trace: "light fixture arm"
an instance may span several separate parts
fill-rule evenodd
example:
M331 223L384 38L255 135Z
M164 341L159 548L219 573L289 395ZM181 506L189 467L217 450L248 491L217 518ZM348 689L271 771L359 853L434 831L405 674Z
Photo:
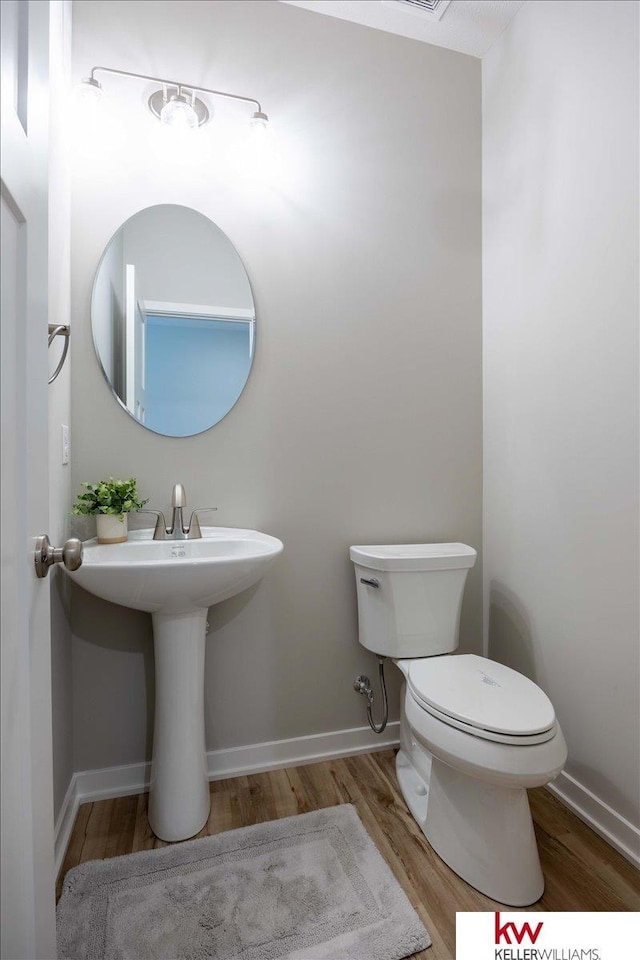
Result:
M96 66L92 68L90 75L90 80L95 81L94 74L99 71L121 76L129 77L156 83L177 88L181 95L183 89L205 93L216 96L237 100L255 105L258 113L262 113L260 102L255 99L189 84L174 81L102 66Z

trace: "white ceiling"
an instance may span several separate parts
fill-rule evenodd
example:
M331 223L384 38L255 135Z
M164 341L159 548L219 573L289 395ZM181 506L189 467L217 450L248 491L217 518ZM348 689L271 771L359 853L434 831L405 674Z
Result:
M283 2L322 14L353 22L478 57L485 55L523 4L525 0L452 0L439 21L424 13L416 13L411 8L377 0L281 0Z

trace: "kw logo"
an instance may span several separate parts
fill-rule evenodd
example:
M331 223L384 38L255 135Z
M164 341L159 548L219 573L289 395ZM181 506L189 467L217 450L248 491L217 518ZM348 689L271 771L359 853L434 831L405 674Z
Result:
M511 935L512 934L517 944L521 945L526 935L532 944L535 944L543 926L543 922L539 922L533 931L528 922L523 923L520 929L511 921L500 926L500 912L495 912L495 944L499 944L502 938L508 944L512 944Z

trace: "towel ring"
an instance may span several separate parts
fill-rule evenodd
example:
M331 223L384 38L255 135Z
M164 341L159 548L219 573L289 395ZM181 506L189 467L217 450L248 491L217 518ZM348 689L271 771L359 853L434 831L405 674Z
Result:
M61 358L54 372L48 380L49 385L56 379L62 369L68 352L70 332L70 326L63 324L48 324L48 347L50 347L53 341L56 336L61 336L65 338L63 350Z

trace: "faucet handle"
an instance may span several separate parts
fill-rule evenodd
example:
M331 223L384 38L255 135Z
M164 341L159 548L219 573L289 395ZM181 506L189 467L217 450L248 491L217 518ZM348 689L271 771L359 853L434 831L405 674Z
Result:
M153 540L162 540L166 539L166 523L164 515L161 511L139 509L135 512L143 514L150 514L157 517L153 535Z
M191 515L188 528L187 537L189 539L196 539L202 537L201 529L198 517L198 514L208 512L213 512L217 511L217 507L211 507L207 508L199 508L194 510Z

